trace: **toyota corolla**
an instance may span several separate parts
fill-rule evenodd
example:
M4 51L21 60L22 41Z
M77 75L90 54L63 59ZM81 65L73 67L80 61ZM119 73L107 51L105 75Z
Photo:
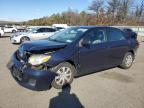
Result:
M102 70L111 68L119 66L124 69L127 69L131 67L135 58L137 50L139 44L137 40L137 34L132 31L126 32L117 28L110 27L88 26L83 26L79 27L73 27L57 33L45 40L43 40L28 42L23 43L15 52L12 56L10 62L9 61L8 66L15 80L21 85L27 88L34 90L44 90L49 88L52 86L55 88L59 89L68 84L71 84L75 77L84 75L88 74Z

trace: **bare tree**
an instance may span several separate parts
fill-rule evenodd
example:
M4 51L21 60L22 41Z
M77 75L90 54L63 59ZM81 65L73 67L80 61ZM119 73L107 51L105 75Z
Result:
M144 0L142 0L140 7L138 4L136 7L136 9L135 14L137 18L143 17L142 16L144 12Z
M108 11L111 15L112 13L113 18L114 17L117 11L119 4L119 0L109 0L108 3Z
M38 19L31 20L27 22L26 23L26 24L35 25L50 25L54 23L66 23L69 25L144 25L144 0L141 0L141 4L132 4L133 2L133 0L106 0L104 3L104 0L94 0L90 5L88 8L88 11L79 12L75 10L69 8L69 9L61 13L50 15L52 16L45 17Z
M99 16L99 12L102 7L103 7L104 1L102 0L94 0L90 6L89 5L88 9L94 11L95 12L97 17Z
M108 2L107 11L107 15L108 19L111 24L115 24L116 22L116 18L119 8L120 4L120 0L109 0Z

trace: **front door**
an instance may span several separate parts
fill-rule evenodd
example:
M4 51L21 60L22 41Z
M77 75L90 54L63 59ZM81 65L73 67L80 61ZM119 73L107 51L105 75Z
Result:
M105 29L103 28L101 29L94 29L92 30L88 33L86 35L83 40L82 45L83 46L79 48L79 61L81 72L80 74L87 74L91 72L95 72L93 71L99 70L103 68L108 64L107 47L107 40L105 32Z

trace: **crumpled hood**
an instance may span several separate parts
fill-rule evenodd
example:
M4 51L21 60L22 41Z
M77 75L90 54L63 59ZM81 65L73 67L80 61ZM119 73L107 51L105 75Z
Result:
M66 45L66 43L61 43L52 41L44 40L39 40L37 41L32 41L23 43L19 48L19 50L31 52L37 52L45 50L60 49L65 47Z

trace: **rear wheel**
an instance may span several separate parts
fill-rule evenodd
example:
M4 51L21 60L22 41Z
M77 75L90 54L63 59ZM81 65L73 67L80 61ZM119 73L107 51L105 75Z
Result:
M68 85L72 83L74 78L74 72L76 71L74 65L73 67L70 63L64 62L66 63L62 63L53 68L52 67L52 71L56 72L57 74L57 75L54 80L53 79L52 85L54 88L59 89L63 88L63 87Z
M29 41L31 40L27 37L22 37L20 42L22 43L28 41Z
M12 33L16 33L16 30L12 30Z
M126 53L123 59L123 61L121 65L119 66L124 69L129 69L132 65L134 60L134 56L131 52L127 52L129 53Z

